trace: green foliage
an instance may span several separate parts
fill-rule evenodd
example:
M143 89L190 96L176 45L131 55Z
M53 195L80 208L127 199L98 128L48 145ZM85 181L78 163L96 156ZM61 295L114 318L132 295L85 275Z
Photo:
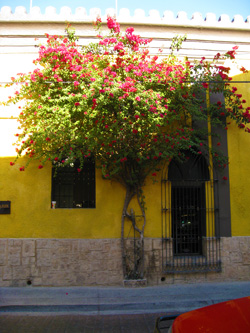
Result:
M171 50L171 54L173 55L175 51L179 51L182 46L182 43L186 40L187 36L187 35L182 36L176 35L178 36L173 37L170 48Z
M110 33L107 37L99 35L99 41L81 49L77 44L77 39L74 32L69 26L66 30L66 36L47 36L47 44L39 47L39 57L33 62L38 66L32 73L24 74L13 80L13 84L22 82L21 89L7 103L15 103L23 99L25 103L19 116L20 130L18 134L17 158L24 154L31 160L40 160L39 169L48 161L61 166L74 163L77 158L82 166L87 157L94 156L105 178L117 180L127 187L141 188L148 174L155 178L157 168L161 162L183 157L183 152L191 149L198 153L208 153L210 148L207 144L207 120L216 125L225 127L225 116L236 120L240 128L249 122L249 108L243 109L244 100L225 81L229 81L228 68L217 65L217 59L225 57L234 57L234 50L227 52L224 56L216 55L213 62L206 62L204 58L192 65L187 59L183 61L178 60L173 51L167 59L149 55L147 44L151 42L134 34L134 28L128 28L123 35L120 31L120 25L109 16L107 22ZM223 92L227 105L222 101L207 108L204 97L208 89L212 92ZM171 45L172 50L179 48L185 37L176 37ZM101 25L99 18L96 23L98 31ZM217 82L209 85L209 81ZM26 165L19 170L24 170Z

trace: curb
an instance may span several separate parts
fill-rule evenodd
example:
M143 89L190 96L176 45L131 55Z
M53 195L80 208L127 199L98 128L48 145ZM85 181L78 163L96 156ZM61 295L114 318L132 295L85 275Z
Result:
M210 305L220 302L228 300L229 299L221 299L216 301L206 300L196 300L190 301L186 300L179 302L170 301L164 302L135 303L117 304L79 304L71 305L73 304L59 305L6 305L0 307L0 315L5 314L22 314L24 313L39 314L43 313L48 314L48 313L55 314L66 314L99 315L122 314L135 314L156 313L163 312L161 313L178 312L185 312Z

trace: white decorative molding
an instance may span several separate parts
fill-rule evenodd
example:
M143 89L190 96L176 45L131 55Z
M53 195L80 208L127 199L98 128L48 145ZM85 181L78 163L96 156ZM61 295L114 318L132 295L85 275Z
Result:
M28 18L28 14L25 7L21 6L17 6L15 11L14 16L16 19L26 19Z
M216 14L214 13L207 13L205 19L205 21L209 24L213 25L213 24L217 23Z
M119 12L119 17L123 17L125 21L127 21L131 20L130 12L129 9L125 8L121 8Z
M135 21L136 19L142 21L140 20L145 20L146 17L145 12L143 9L136 9L134 12L134 17ZM119 18L122 19L122 18L119 14Z
M105 11L105 15L108 16L115 17L116 16L116 12L114 8L107 8Z
M175 18L173 11L166 10L162 15L158 10L150 10L148 16L143 9L136 9L132 16L128 8L120 8L117 18L120 23L146 24L165 25L188 26L198 26L210 28L243 29L250 29L250 15L248 15L245 20L241 15L235 15L231 21L229 16L225 14L220 15L217 21L215 13L207 13L205 18L203 18L201 13L195 12L190 19L188 18L187 13L183 11L179 12ZM73 13L70 7L66 6L63 7L57 12L56 8L52 6L47 7L44 14L42 14L40 8L36 6L31 8L30 12L27 12L26 8L22 6L15 7L14 13L10 6L3 6L0 10L0 22L31 22L54 22L52 21L63 22L66 20L73 22L92 22L97 16L101 17L104 22L108 15L115 16L116 12L114 8L110 8L106 9L105 13L102 13L100 8L91 8L88 13L84 7L77 7L74 13Z
M6 6L5 6L1 8L0 17L1 20L5 20L10 18L12 16L12 12L10 7Z
M192 17L192 21L200 24L201 23L203 22L203 18L201 13L197 12L193 13Z
M180 22L177 23L187 23L189 21L187 15L188 14L184 11L179 11L181 12L178 12L176 20Z
M34 19L37 18L37 19L41 18L42 14L41 13L40 7L35 6L31 8L30 12L30 16L34 18Z
M157 22L158 20L158 23L161 19L161 18L160 14L158 10L150 10L149 13L149 18L152 20Z
M166 22L170 22L169 23L174 21L175 20L174 13L172 11L168 10L166 10L165 12L164 10L163 19L164 23Z
M82 7L78 7L77 9L76 7L75 17L77 20L84 19L87 17L87 13L86 9Z
M245 23L242 16L240 15L235 15L233 19L233 22L237 24L244 24Z
M45 11L45 16L44 14L42 18L45 19L45 17L47 21L49 19L53 20L57 20L58 18L56 11L56 8L52 6L50 6L46 8ZM29 18L32 19L32 16Z
M101 9L99 8L91 8L90 10L90 14L89 17L88 15L86 19L90 21L92 21L98 17L101 17Z
M59 13L60 18L69 19L71 18L69 17L73 17L72 16L71 8L66 6L63 6L60 10L60 15Z
M231 23L230 20L229 16L226 14L222 14L219 19L219 23L220 22L224 24L230 24Z

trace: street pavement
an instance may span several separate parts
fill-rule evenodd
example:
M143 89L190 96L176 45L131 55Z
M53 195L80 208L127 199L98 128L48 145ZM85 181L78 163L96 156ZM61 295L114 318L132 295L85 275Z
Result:
M155 321L159 314L153 314L121 315L79 315L72 313L70 315L40 314L20 314L16 315L10 314L5 314L0 316L0 332L3 333L81 333L154 333Z
M140 332L153 332L156 318L164 314L173 314L185 312L198 308L228 300L246 296L250 296L250 282L201 283L191 284L166 285L151 287L132 288L112 287L30 287L21 288L11 287L0 287L0 333L31 333L35 332L68 333L82 332L87 333L92 332L96 333L103 332Z

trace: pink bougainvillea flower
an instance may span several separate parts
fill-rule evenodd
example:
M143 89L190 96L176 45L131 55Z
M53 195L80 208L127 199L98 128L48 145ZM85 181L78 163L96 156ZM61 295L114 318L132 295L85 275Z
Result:
M124 50L124 44L122 42L118 42L114 47L114 50Z
M248 73L248 69L247 71L246 68L242 66L240 69L240 71L242 71L244 73Z
M38 169L42 169L43 167L43 165L39 165L38 168Z
M216 60L220 58L221 54L219 53L218 53L214 56L214 60Z
M96 25L97 23L101 23L102 21L100 16L99 15L96 19L96 23L95 21Z
M107 25L109 29L114 31L114 32L118 34L120 31L120 26L116 21L115 19L110 16L108 16L107 19Z

